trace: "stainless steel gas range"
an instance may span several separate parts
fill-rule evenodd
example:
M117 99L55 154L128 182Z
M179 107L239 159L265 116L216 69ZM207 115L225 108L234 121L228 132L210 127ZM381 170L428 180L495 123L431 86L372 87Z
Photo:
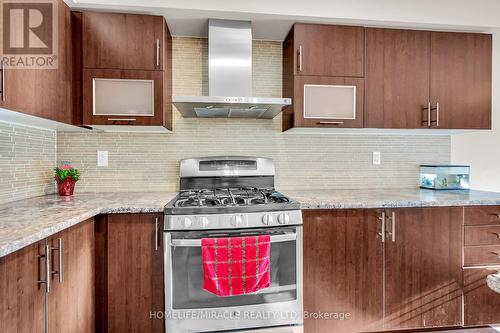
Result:
M165 206L165 289L166 331L179 333L186 332L206 332L284 326L290 326L290 332L295 331L294 327L302 325L303 296L302 291L302 218L299 204L274 189L275 168L272 159L251 157L210 157L182 160L180 166L180 194ZM270 235L271 286L255 293L228 297L219 297L203 289L203 271L201 249L201 238L244 236L248 235Z

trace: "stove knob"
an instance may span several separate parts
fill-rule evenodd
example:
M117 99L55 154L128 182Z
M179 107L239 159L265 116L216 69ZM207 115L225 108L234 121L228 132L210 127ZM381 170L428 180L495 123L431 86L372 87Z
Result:
M281 224L288 224L290 222L290 218L288 214L284 213L283 213L278 216L278 223Z
M186 217L185 217L183 222L184 226L185 229L189 229L190 228L192 224L192 220L190 218Z
M207 228L209 224L209 219L206 217L201 217L200 219L200 223L202 228Z
M234 225L232 226L236 227L240 226L243 222L243 220L241 216L237 215L233 216L232 216L230 221L231 225Z
M272 215L268 214L265 214L262 218L262 223L266 225L269 225L273 223L273 219Z

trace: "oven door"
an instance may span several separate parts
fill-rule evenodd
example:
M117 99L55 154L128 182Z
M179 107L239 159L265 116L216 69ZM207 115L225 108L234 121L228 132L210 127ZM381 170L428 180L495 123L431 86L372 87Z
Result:
M166 232L164 237L166 246L165 259L165 280L166 306L167 316L172 312L227 312L234 313L234 309L245 312L278 311L284 311L290 313L278 316L276 320L268 319L261 322L255 319L233 318L237 320L207 320L202 325L199 319L190 324L185 319L182 325L200 326L204 329L191 331L195 332L213 329L258 327L270 325L281 325L300 324L302 315L302 226L296 226L272 228L179 232ZM270 259L271 263L271 286L255 293L228 297L220 297L203 289L203 268L201 252L201 239L213 237L235 237L253 235L271 235ZM182 332L180 326L175 328Z

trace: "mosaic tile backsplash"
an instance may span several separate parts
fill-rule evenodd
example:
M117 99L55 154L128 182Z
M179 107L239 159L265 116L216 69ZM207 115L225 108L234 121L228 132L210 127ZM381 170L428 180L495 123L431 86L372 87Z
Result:
M222 155L254 155L274 158L277 169L276 186L280 189L304 189L393 188L414 187L418 185L418 165L425 163L448 163L450 159L450 136L410 136L303 134L281 132L281 115L272 120L232 119L207 119L183 118L174 108L174 132L164 134L126 133L57 133L57 161L69 161L82 170L82 177L77 186L77 192L178 190L178 171L180 159L192 157ZM173 38L173 91L175 95L197 95L208 94L207 39L199 38ZM281 42L253 41L253 96L281 96ZM97 150L109 151L109 167L97 167ZM372 151L381 151L382 165L372 165Z
M0 122L0 203L4 203L54 192L53 172L51 168L55 167L56 159L56 133L53 131L39 129Z

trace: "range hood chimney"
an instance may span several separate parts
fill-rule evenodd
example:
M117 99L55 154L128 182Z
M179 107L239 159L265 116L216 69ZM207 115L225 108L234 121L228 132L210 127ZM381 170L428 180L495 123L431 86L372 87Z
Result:
M273 118L282 111L283 107L291 104L291 99L285 98L252 97L252 40L251 21L241 21L209 19L209 49L208 62L209 96L173 96L173 103L184 117L260 118Z

